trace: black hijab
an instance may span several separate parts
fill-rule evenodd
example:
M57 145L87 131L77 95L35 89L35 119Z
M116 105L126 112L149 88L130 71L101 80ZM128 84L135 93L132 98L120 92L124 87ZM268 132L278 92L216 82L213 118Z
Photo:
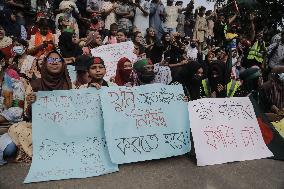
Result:
M58 45L61 53L64 58L76 57L83 54L82 50L78 44L73 43L72 39L73 35L73 33L69 32L63 32L60 36Z
M183 69L177 77L178 82L180 82L184 86L186 94L189 95L191 100L195 100L201 98L201 93L202 77L201 77L197 75L197 71L201 68L202 68L202 65L195 61L191 61L191 62L185 65Z

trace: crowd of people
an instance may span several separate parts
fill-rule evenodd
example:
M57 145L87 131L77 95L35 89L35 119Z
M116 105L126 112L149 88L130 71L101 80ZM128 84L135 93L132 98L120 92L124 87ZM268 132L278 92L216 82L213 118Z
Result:
M255 21L256 15L252 13L248 15L240 15L238 9L232 8L231 15L224 14L221 7L215 6L214 10L208 10L204 7L194 7L194 0L185 6L182 1L167 0L166 4L158 0L33 0L28 1L18 0L0 0L0 82L1 86L0 109L0 124L7 123L13 124L7 134L1 135L0 146L0 165L17 154L17 160L29 160L32 156L31 123L32 113L31 104L36 101L36 92L41 91L64 90L92 87L99 89L103 86L111 86L115 85L131 87L155 83L161 83L171 85L182 84L188 100L194 100L202 98L249 97L254 99L268 116L270 121L278 121L284 118L284 31L276 31L272 39L267 40L267 33L256 26ZM91 49L104 45L120 43L132 41L134 45L134 52L137 56L137 60L133 62L124 56L118 61L116 74L109 81L103 80L107 71L103 59L91 53ZM242 16L247 16L247 29L240 28L236 21ZM73 65L76 72L76 79L71 81L66 65Z

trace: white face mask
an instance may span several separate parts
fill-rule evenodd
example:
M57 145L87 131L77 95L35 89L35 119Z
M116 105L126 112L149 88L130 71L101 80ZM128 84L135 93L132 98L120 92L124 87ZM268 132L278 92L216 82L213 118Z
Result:
M284 73L280 73L282 74L278 74L279 78L280 81L284 82Z
M12 51L18 55L20 55L24 54L25 51L23 46L14 46L12 50L14 50Z

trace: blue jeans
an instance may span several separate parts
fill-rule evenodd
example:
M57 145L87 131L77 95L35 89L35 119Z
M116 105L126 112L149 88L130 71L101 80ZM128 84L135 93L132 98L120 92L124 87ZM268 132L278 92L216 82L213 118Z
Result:
M3 153L3 158L5 159L10 158L15 156L17 152L17 147L12 141L5 149Z

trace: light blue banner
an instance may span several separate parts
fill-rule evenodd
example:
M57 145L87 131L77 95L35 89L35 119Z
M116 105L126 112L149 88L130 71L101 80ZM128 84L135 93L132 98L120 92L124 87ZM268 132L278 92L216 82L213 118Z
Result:
M29 173L24 182L26 183L53 180L57 180L73 178L82 178L91 177L118 171L118 166L111 162L107 148L104 134L102 112L100 102L100 98L96 89L83 89L79 90L60 91L46 92L37 92L37 100L33 105L33 123L32 128L33 150L33 161Z
M112 162L119 164L170 157L184 154L190 151L190 136L189 121L187 107L187 103L184 102L184 93L181 85L175 86L155 84L131 88L127 87L113 87L103 88L101 94L102 106L104 114L104 126L107 143Z

